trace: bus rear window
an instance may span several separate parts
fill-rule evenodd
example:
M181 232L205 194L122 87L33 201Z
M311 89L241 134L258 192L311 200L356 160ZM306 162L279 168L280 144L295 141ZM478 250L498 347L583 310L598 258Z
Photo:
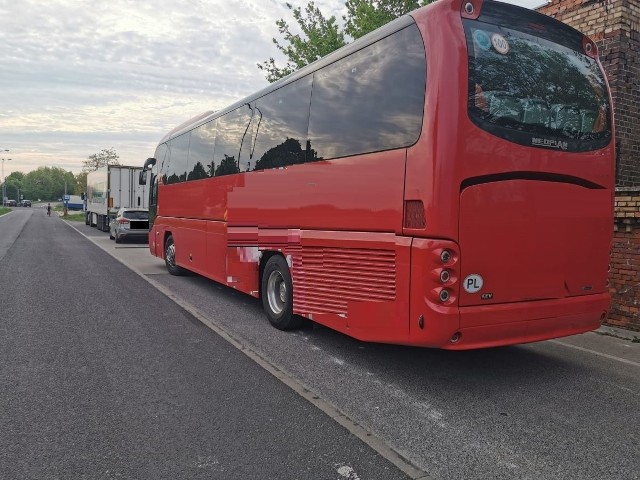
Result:
M542 38L514 30L476 21L464 20L469 60L469 84L468 109L471 120L482 129L518 144L578 152L594 150L606 146L611 139L610 108L605 80L596 61L585 54Z

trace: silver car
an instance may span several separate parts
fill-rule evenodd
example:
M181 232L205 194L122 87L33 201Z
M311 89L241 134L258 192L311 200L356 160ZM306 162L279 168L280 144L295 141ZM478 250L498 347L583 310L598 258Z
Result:
M110 221L110 239L115 239L115 243L121 243L123 239L141 239L148 240L149 224L149 214L148 209L134 208L121 208L118 212L115 218Z

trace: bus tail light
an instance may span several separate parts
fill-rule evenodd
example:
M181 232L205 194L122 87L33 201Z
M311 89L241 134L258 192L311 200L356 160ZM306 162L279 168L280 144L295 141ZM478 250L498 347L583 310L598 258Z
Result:
M462 2L461 15L463 18L474 19L474 20L478 18L480 14L480 12L482 5L482 0L466 0Z
M449 299L450 298L450 294L448 290L444 288L440 291L439 296L440 300L442 303L446 303Z
M440 281L444 284L445 284L451 279L451 275L448 270L444 269L446 270L442 270L440 274Z
M457 245L452 242L446 241L435 241L432 247L429 263L429 293L430 303L435 306L452 306L457 302L460 279L459 262L459 254Z
M598 56L598 50L596 44L587 37L585 35L583 38L583 49L586 55L592 58L597 58Z

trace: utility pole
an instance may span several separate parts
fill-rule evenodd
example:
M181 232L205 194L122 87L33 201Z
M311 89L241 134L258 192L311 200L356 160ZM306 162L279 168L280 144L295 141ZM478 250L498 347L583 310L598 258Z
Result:
M63 201L64 199L64 207L63 216L65 216L66 217L68 213L68 206L67 187L67 182L65 179L65 185Z
M2 204L4 207L5 203L6 193L6 189L4 175L4 166L5 160L3 157L2 160L2 178L0 179L2 182ZM9 152L9 150L7 149L0 149L0 152ZM5 161L11 161L11 158L9 158Z

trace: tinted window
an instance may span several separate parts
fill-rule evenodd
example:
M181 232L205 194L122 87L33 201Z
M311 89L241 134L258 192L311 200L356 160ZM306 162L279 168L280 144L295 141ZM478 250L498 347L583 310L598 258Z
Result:
M255 131L257 126L257 122L254 122L255 116L255 102L250 105L247 105L249 112L247 117L250 122L250 126L246 127L241 137L241 144L239 162L239 168L240 172L246 172L250 170L251 162L252 145L255 137Z
M302 163L305 161L305 148L306 144L312 81L312 76L308 76L273 92L258 100L255 108L254 121L255 142L252 153L253 169L258 170Z
M247 135L251 135L247 132L251 117L252 108L246 105L218 118L217 131L213 160L215 168L215 176L219 176L233 174L239 172L239 160L241 156L249 157L249 147L242 149L243 141ZM248 145L248 141L244 143Z
M157 148L154 154L154 158L156 159L156 163L151 170L150 189L149 205L157 205L157 191L158 185L157 176L157 172L160 171L162 176L164 173L163 169L167 151L168 150L166 144L160 144ZM166 181L166 177L163 177L163 181Z
M540 37L510 29L475 21L464 21L469 57L469 91L468 106L470 118L480 127L494 134L519 144L575 151L584 151L602 147L608 143L611 136L609 105L606 84L596 60L583 53Z
M149 216L148 212L144 211L125 211L122 216L125 218L133 220L148 220Z
M168 144L169 153L168 151L169 162L166 174L166 179L165 183L170 184L185 181L187 176L188 160L190 133L189 132L173 139Z
M214 175L213 159L216 131L216 120L215 120L202 125L191 132L191 137L189 151L189 166L190 170L187 177L188 180L195 180L208 177Z
M309 125L309 140L318 158L331 158L408 146L417 141L421 130L425 92L426 72L425 54L422 39L416 26L412 25L316 72L314 78Z

